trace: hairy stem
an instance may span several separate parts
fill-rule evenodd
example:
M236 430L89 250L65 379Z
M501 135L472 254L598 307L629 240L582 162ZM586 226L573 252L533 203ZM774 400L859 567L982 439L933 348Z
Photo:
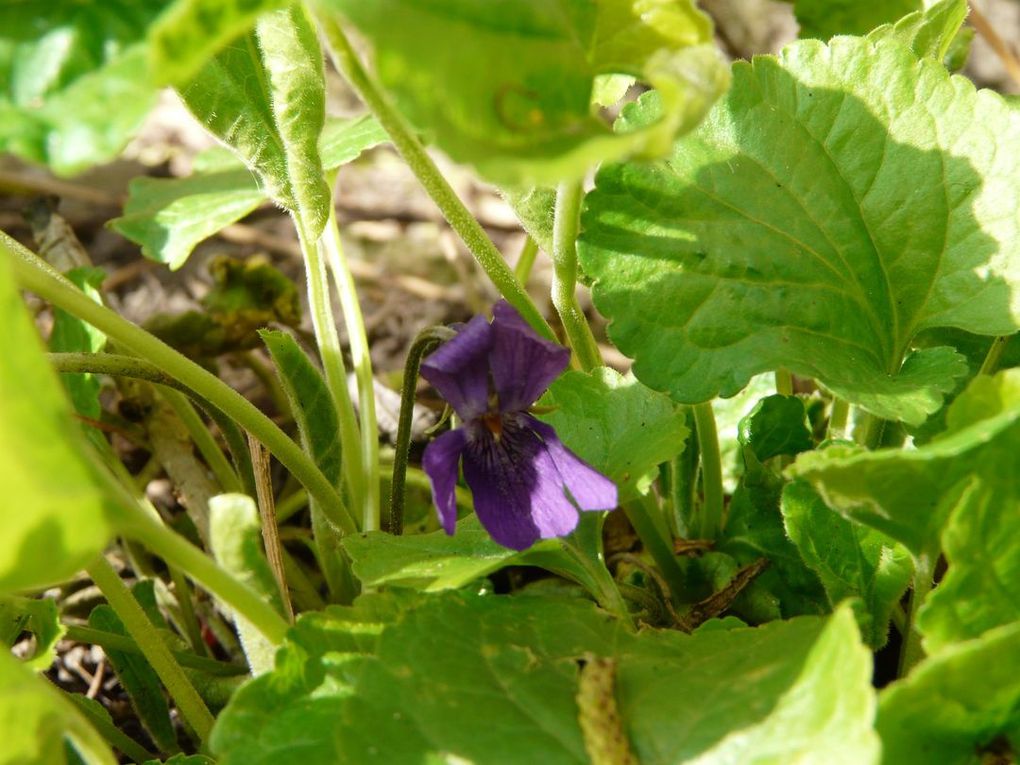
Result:
M131 637L83 626L67 625L65 629L65 635L69 639L77 642L91 644L114 650L141 654L141 649ZM205 673L217 676L236 676L248 673L247 667L236 663L220 661L184 651L171 651L173 658L183 667L199 670Z
M602 364L601 356L595 339L575 295L577 271L576 241L580 223L580 208L583 197L583 190L580 182L563 182L558 188L555 206L552 259L553 263L552 301L559 315L569 343L582 370L588 372Z
M332 522L347 533L354 533L356 527L336 490L302 449L250 402L218 378L139 327L129 322L114 312L96 303L32 253L0 231L0 252L9 255L15 277L20 285L97 328L122 345L157 366L238 423L258 438L324 507Z
M401 393L401 401L393 462L390 504L386 530L395 535L402 534L405 497L405 485L415 396L420 366L423 358L441 343L452 338L457 333L446 327L439 326L428 328L419 333L411 344L405 364Z
M295 216L294 221L305 263L308 293L313 326L326 380L337 414L338 426L343 453L343 471L350 495L351 504L355 507L364 507L366 487L358 424L347 386L345 366L332 310L327 272L317 244L308 239L300 220Z
M701 473L704 498L702 505L698 537L704 539L717 539L725 524L721 461L715 417L711 402L706 402L692 406L701 456Z
M176 704L182 716L202 742L207 742L214 723L214 717L163 641L159 633L129 590L105 558L101 558L87 568L88 574L103 593L111 607L122 621L127 631L157 674Z
M317 19L327 41L327 48L336 68L355 90L386 131L394 145L431 198L436 204L451 227L460 237L499 292L539 334L550 340L556 339L554 333L481 226L452 189L407 123L368 74L346 36L331 14L319 11Z
M360 419L361 455L365 481L362 511L362 531L378 530L380 518L380 494L379 438L372 364L366 330L355 284L344 253L334 209L331 205L329 219L320 241L336 286L349 341L353 368L358 388L358 411Z
M514 273L515 277L522 286L526 286L535 262L539 248L537 242L528 234L514 269Z

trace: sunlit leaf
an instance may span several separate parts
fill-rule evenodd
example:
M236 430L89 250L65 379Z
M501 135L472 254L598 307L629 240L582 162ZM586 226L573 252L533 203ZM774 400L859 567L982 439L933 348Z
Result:
M612 165L601 170L589 199L579 253L585 271L595 279L595 305L612 321L608 332L623 352L634 357L637 378L685 403L737 393L755 373L782 368L816 380L842 397L882 417L919 425L967 369L961 356L946 347L910 352L914 336L928 328L952 326L987 335L1012 333L1020 324L1020 292L1016 288L1020 221L1012 213L1020 199L1018 155L1003 148L1020 139L1020 122L1000 97L950 75L933 59L918 60L896 41L836 37L829 46L808 40L790 45L779 56L734 63L734 87L695 131L678 141L671 159L661 163Z

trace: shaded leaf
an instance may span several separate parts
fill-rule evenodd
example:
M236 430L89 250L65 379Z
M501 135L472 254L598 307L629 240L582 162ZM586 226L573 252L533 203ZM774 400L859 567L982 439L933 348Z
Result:
M683 448L688 432L683 412L668 397L647 388L630 375L625 376L607 367L600 367L588 374L573 371L565 373L553 383L537 405L555 408L540 418L553 426L561 440L577 455L617 484L621 503L647 492L658 473L658 465L676 456Z
M71 417L70 407L53 372L42 355L40 341L13 282L6 257L0 255L0 324L4 329L4 352L0 354L0 483L4 488L5 503L18 511L5 513L0 541L0 593L45 586L66 579L90 563L113 534L115 517L97 484L93 468L83 454L84 438Z
M121 685L128 696L139 720L161 751L174 751L178 749L174 727L171 721L169 707L159 676L141 653L105 648L104 652L113 668ZM95 629L127 637L127 631L114 610L105 603L95 607L89 615L88 624Z
M424 4L413 0L385 0L369 3L352 0L331 0L374 44L377 75L415 125L430 132L439 147L456 160L473 164L486 177L505 184L554 183L567 178L578 178L599 161L632 155L657 156L666 152L674 136L692 127L727 85L726 71L712 42L711 23L689 0L600 0L586 3L540 0L509 0L480 4L449 0ZM592 106L592 90L604 74L636 75L661 93L664 107L655 122L628 134L615 134ZM464 67L470 60L484 61L486 66ZM434 44L436 40L456 41L455 45Z
M103 333L59 308L55 308L53 326L49 340L50 350L54 352L73 352L96 353L102 351L106 344L106 337ZM61 379L75 411L84 416L95 420L99 419L102 411L99 399L100 381L93 373L62 374ZM103 302L99 290L106 276L102 268L74 268L64 275L97 303Z
M896 682L881 692L876 727L882 739L883 762L893 765L916 762L928 765L968 765L998 760L981 758L982 750L992 753L1004 744L1011 745L1014 752L1020 750L1020 624L1012 624L987 633L983 637L951 647L917 666L906 679Z
M221 764L362 762L374 758L384 762L448 762L458 759L495 765L524 762L589 763L577 718L578 660L593 654L615 662L616 700L625 733L640 762L649 765L684 762L788 763L821 751L832 761L866 765L877 760L877 741L870 729L874 706L868 653L859 643L851 614L846 609L830 620L807 618L755 628L693 634L650 630L633 635L585 601L544 597L432 595L415 607L394 611L392 602L367 619L358 606L315 616L316 630L302 634L301 618L274 672L241 688L219 720L210 743ZM730 690L716 704L690 703L718 688L721 683ZM841 694L826 694L836 677L845 691Z
M1020 370L1007 370L994 377L979 376L948 410L949 430L917 450L884 450L871 453L855 447L838 446L801 455L787 473L812 483L828 506L903 543L916 556L925 556L933 563L941 548L940 537L950 514L954 514L952 549L965 566L990 566L991 584L997 582L996 566L1003 566L1002 574L1015 568L1015 545L996 546L993 541L1009 529L999 526L990 508L1016 508L1020 494L1015 457L1020 446ZM996 594L983 591L974 607L985 608L989 596L998 601ZM992 554L991 561L977 554L981 548ZM1008 621L1016 617L1015 602L1009 609ZM1004 512L1001 517L1009 519L1016 513Z
M761 400L748 415L739 422L739 442L751 449L758 461L763 462L773 457L783 455L791 456L813 448L812 434L807 425L806 412L803 401L795 396L773 395Z
M909 352L914 338L923 329L952 326L987 335L1014 332L1020 321L1020 302L1015 288L1019 221L1009 213L1018 198L1016 156L996 149L1020 138L1020 124L1000 97L947 74L937 61L920 60L894 40L835 38L829 46L808 40L790 45L779 56L734 63L733 89L694 132L678 141L669 162L605 166L590 193L579 254L586 272L595 279L595 305L612 321L608 332L623 352L635 358L634 374L652 388L667 390L676 400L693 403L738 392L755 373L782 368L816 380L842 397L882 417L919 425L966 370L963 358L947 347Z
M860 598L857 617L865 642L876 650L886 643L891 613L910 583L913 567L908 551L878 531L845 518L828 508L810 485L799 480L785 486L781 505L787 533L808 566L819 576L831 603L835 605L848 598Z
M51 598L26 598L14 596L0 596L0 650L10 648L23 632L31 632L35 638L35 647L32 655L22 662L36 671L43 671L49 668L56 656L56 643L64 635L64 629L59 620L59 613L56 602Z
M5 650L0 650L0 734L4 746L0 751L0 763L46 763L50 765L62 765L66 762L65 743L70 742L79 757L90 765L115 765L117 760L101 737L86 721L70 702L66 701L44 678L36 676Z
M100 3L83 3L72 0L23 0L0 6L0 151L11 152L33 162L44 163L58 173L69 174L113 158L138 128L157 97L150 82L145 61L144 38L149 25L166 4L166 0L112 0Z
M800 37L827 39L836 35L862 35L881 25L893 22L910 13L920 11L924 6L924 0L793 0L795 14L800 27Z

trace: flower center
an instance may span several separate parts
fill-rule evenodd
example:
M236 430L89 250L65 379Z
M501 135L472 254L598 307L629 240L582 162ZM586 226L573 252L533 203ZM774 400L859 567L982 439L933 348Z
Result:
M498 412L494 412L490 411L480 417L481 421L484 426L493 436L497 444L500 440L503 433L503 420L502 415Z

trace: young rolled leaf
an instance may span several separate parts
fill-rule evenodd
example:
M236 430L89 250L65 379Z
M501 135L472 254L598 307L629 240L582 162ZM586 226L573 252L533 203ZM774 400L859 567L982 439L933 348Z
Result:
M551 407L552 411L540 418L552 426L568 448L617 485L621 503L647 492L658 471L658 465L676 456L683 448L688 431L682 411L668 397L648 389L630 375L625 376L603 366L589 373L567 372L556 380L538 403L538 407Z
M857 637L852 615L845 609L829 620L806 618L768 626L694 635L648 629L636 636L583 600L533 596L512 598L447 594L429 596L416 607L360 614L362 604L313 617L316 629L305 629L308 619L300 619L275 671L240 690L222 716L210 744L221 765L270 763L415 762L463 760L498 765L525 762L579 765L589 762L578 718L579 660L593 654L616 662L615 693L622 730L643 765L701 762L781 763L824 751L827 762L867 765L877 761L877 740L870 728L876 702L870 684L870 658ZM722 683L729 689L723 704L694 704ZM842 694L823 693L839 680Z
M5 650L0 650L0 738L3 742L0 758L4 763L46 763L50 765L64 765L67 761L66 745L70 744L80 759L89 765L115 765L117 761L107 744L76 708L43 678L36 676Z
M1016 288L1020 256L1020 222L1011 212L1020 200L1020 156L1003 149L1020 139L1020 122L998 94L978 90L931 59L919 60L897 41L838 37L827 46L811 40L789 45L779 56L734 63L734 86L696 131L678 141L670 160L656 164L622 164L603 168L589 199L579 253L583 269L593 278L596 307L612 320L608 332L623 352L635 358L635 376L654 389L667 390L676 400L693 403L738 392L755 373L782 368L813 378L843 398L883 418L919 425L967 369L962 357L949 348L910 349L915 335L928 328L952 326L987 335L1012 333L1020 324L1020 290Z
M141 177L131 182L123 216L110 220L107 225L142 247L142 255L176 269L183 265L197 244L250 213L266 200L266 195L251 172L228 151L214 149L197 156L193 176L176 179ZM387 137L373 117L351 119L328 119L318 142L324 169L331 170L354 159L364 151L385 141Z
M196 75L204 64L225 45L251 29L260 15L287 5L284 0L174 0L148 32L149 64L154 78L161 84L183 85Z
M325 88L322 55L313 25L299 4L262 16L254 32L246 33L225 47L199 71L194 80L180 90L188 107L209 130L233 149L249 168L257 174L268 195L285 208L299 215L311 240L319 236L328 214L331 192L324 179L318 143L325 119Z
M921 663L906 679L896 682L881 692L876 727L882 739L883 764L922 763L929 765L968 765L972 763L1008 762L1010 748L1015 753L1020 745L1020 622L988 632L980 638L956 645Z
M30 161L45 164L59 174L70 174L113 158L135 132L156 100L156 88L151 84L145 61L144 38L148 27L165 5L164 0L118 0L85 4L71 0L32 0L3 4L0 8L0 83L0 152L10 152Z
M890 615L909 585L913 570L912 562L906 549L876 530L845 518L829 509L810 485L796 480L785 487L781 504L787 534L797 547L806 564L819 576L831 603L835 605L848 598L860 598L854 605L863 638L868 645L875 649L881 648L887 640Z
M410 119L454 159L472 164L485 176L502 184L551 183L580 176L600 161L633 156L659 156L667 151L673 137L691 128L725 88L728 76L712 43L711 23L689 0L600 0L582 3L544 0L508 0L470 4L457 0L423 3L412 0L329 0L373 43L377 75ZM592 105L593 90L602 75L633 74L659 91L665 108L654 123L625 134L616 134ZM485 61L485 66L464 66L464 61ZM436 44L437 40L457 41L454 45Z
M0 543L0 594L52 584L72 576L97 556L114 532L115 515L97 484L93 467L83 455L84 439L56 376L43 357L41 344L12 279L6 258L0 255L0 324L4 329L4 351L0 355L0 483L4 488L6 504L18 512L5 512Z

